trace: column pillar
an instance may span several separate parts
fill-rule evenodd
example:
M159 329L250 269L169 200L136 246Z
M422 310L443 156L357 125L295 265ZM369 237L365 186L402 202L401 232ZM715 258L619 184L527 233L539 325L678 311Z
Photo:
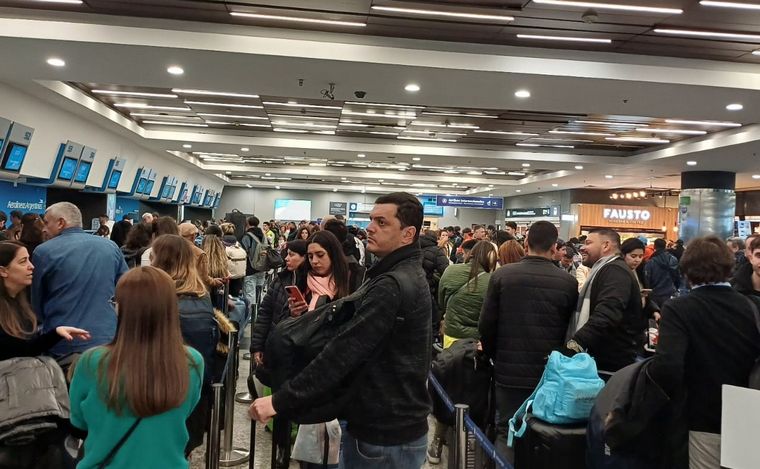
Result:
M687 242L691 239L713 233L723 239L732 236L736 206L736 199L735 188L736 176L734 172L712 171L691 171L682 173L681 180L681 190L679 204L679 232L680 238Z

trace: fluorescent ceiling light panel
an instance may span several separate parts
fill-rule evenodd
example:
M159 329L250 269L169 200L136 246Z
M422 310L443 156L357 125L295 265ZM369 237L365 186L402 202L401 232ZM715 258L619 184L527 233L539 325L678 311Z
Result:
M177 126L200 127L208 127L208 124L202 123L177 122L160 121L146 120L141 122L144 124L163 125Z
M381 11L406 14L428 16L434 16L450 18L457 18L481 20L503 21L508 22L514 21L514 17L505 15L496 15L477 13L454 12L435 10L418 9L399 7L377 6L372 6L371 9Z
M302 104L298 103L280 102L266 101L262 104L273 106L279 106L301 108L329 109L339 110L343 108L340 106L315 105L311 104Z
M716 127L741 127L743 124L733 122L711 121L681 120L683 119L666 119L666 123L672 124L691 125L696 125Z
M178 96L174 94L157 93L143 92L125 91L111 90L93 89L92 92L96 94L119 96L143 97L164 98L177 98Z
M186 99L185 103L188 104L195 105L214 106L219 107L240 108L263 109L263 106L257 105L240 104L222 103L213 102L197 101L187 101Z
M452 117L477 118L498 119L498 116L489 115L481 114L469 114L450 112L436 112L424 111L423 114L426 115L447 116Z
M660 34L683 36L704 37L723 39L731 39L747 41L760 41L760 35L754 34L721 32L715 31L695 30L683 29L661 28L655 28L653 32Z
M346 110L343 110L343 114L346 115L360 116L369 117L388 118L400 120L408 120L416 118L416 114L410 112L405 114L384 114L364 112L358 112Z
M217 117L233 119L240 119L263 120L268 120L268 118L266 117L253 116L239 115L215 114L217 113L198 113L199 116L210 117Z
M707 132L703 130L674 129L653 128L643 127L645 128L636 128L635 130L638 132L642 132L670 134L691 135L705 135Z
M454 123L446 124L426 122L419 122L415 121L410 124L416 126L418 126L445 128L471 129L479 129L479 126L468 124L460 124Z
M189 89L173 88L171 91L175 93L191 95L216 96L257 99L260 96L253 94L244 94L214 91L193 89Z
M294 133L305 133L309 132L307 130L297 129L278 128L274 128L273 131L277 132Z
M336 125L318 124L311 122L298 122L276 121L272 121L272 125L290 127L305 127L314 128L333 129Z
M83 0L34 0L35 2L40 3L53 3L66 4L79 5L83 4Z
M551 134L562 134L575 135L598 136L613 136L616 134L597 132L571 131L558 130L552 130L548 132Z
M629 126L633 127L638 126L642 126L642 124L632 123L615 122L597 121L578 120L572 122L574 123L594 125L619 126Z
M447 142L454 143L457 141L453 139L430 138L421 137L405 136L397 136L398 139L411 140L433 141L440 142Z
M549 141L554 142L570 142L589 143L593 143L593 140L580 139L576 139L554 138L543 138L539 137L537 138L532 138L531 140Z
M200 120L200 117L194 116L170 115L159 114L149 113L130 113L130 117L152 118L159 119L165 119L196 120Z
M334 117L320 117L301 115L273 114L269 114L270 117L273 117L289 119L300 119L317 120L321 120L336 121L340 118Z
M231 17L232 16L248 18L280 21L295 22L317 24L323 24L335 26L362 27L366 27L366 23L360 22L340 21L298 17L273 15L239 12L230 12Z
M339 126L354 127L370 127L370 125L369 124L353 123L342 123L342 122L338 124Z
M393 104L379 103L370 103L360 102L348 101L344 104L351 105L358 105L370 107L387 107L407 109L424 109L426 106L404 105Z
M538 147L542 146L540 144L532 143L517 143L514 145L518 146L527 147Z
M208 152L194 152L192 153L201 156L206 155L206 156L227 157L239 157L239 155L237 154L222 153Z
M605 139L609 141L624 142L647 143L660 143L664 144L666 143L670 143L670 141L665 139L655 138L626 137L608 137Z
M191 112L190 108L184 107L160 106L151 105L140 103L117 103L113 105L116 107L132 109L141 109L156 110L179 111L184 111Z
M753 4L734 2L725 1L721 1L701 0L700 5L711 7L736 8L737 9L760 10L760 4Z
M518 131L505 131L483 130L475 130L474 133L495 134L503 135L526 136L537 136L540 134L534 133L530 133Z
M557 6L565 6L597 9L604 10L628 11L637 12L676 15L683 13L683 9L632 5L628 5L611 3L603 3L579 1L547 0L532 0L536 4L543 4Z
M572 37L568 36L554 36L544 35L522 34L517 34L517 38L524 39L538 40L559 41L581 42L610 44L612 41L611 39L595 38Z
M506 174L513 176L525 176L526 174L527 173L514 171L510 171Z

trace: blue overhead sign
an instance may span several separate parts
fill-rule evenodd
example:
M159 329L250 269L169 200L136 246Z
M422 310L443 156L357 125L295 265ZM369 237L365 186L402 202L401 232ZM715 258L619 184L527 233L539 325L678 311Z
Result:
M503 209L503 198L480 197L468 196L439 196L437 198L436 205L441 206L482 209Z
M30 212L40 214L44 213L46 208L46 200L47 190L45 187L33 186L22 184L14 184L10 182L0 181L0 209L7 214L14 210L19 210L24 213Z

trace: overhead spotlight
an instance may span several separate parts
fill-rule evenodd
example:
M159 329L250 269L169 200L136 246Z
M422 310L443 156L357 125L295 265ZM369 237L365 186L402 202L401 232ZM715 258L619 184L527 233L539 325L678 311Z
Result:
M647 194L646 191L640 191L639 193L640 197L645 198L646 198Z
M167 67L167 71L168 73L174 75L180 75L184 74L184 70L182 67L175 65Z
M53 57L50 58L46 60L47 64L57 67L62 67L66 65L65 61L59 58Z
M613 200L617 200L619 197L620 196L616 193L613 193L611 196L611 197Z
M187 149L191 149L192 147L192 145L190 144L182 144L183 148Z
M633 194L631 193L626 193L625 195L626 199L631 199L633 198Z
M279 184L278 186L275 186L275 189L279 190L280 188Z
M404 89L408 92L416 92L420 91L421 88L420 87L418 84L410 83L411 84L407 84Z

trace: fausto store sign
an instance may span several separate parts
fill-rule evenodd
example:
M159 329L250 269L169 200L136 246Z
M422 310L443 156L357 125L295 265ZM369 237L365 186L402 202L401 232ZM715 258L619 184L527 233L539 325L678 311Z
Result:
M643 209L627 209L621 208L605 207L603 210L603 218L612 222L616 222L630 224L643 224L647 222L652 218L652 214L649 210Z

